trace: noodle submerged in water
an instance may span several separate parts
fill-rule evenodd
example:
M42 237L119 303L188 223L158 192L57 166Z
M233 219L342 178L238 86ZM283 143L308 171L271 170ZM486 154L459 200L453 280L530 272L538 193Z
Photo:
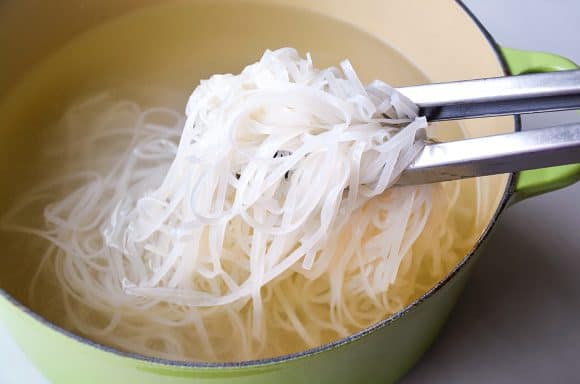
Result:
M388 189L416 152L415 136L428 125L415 106L382 81L364 86L347 60L339 68L315 69L309 56L302 58L291 48L265 52L260 61L245 68L240 75L216 75L198 85L189 99L185 115L168 107L147 107L103 93L70 108L61 123L68 134L62 155L71 165L50 182L35 189L3 219L2 229L35 235L49 242L31 287L31 304L43 280L57 280L64 314L57 323L97 341L142 354L178 360L239 361L296 352L344 337L372 324L403 308L452 268L472 242L474 235L460 235L458 221L469 222L467 214L452 211L459 205L460 183ZM43 206L43 225L20 225L18 218L33 205Z

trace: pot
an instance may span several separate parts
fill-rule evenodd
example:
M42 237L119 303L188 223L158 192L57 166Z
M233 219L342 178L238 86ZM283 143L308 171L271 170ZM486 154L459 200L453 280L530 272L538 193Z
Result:
M0 124L4 145L0 144L0 176L17 184L22 175L31 176L21 164L14 137L28 137L20 127L35 127L39 115L46 118L56 115L63 102L86 90L101 86L106 72L110 81L143 79L166 86L192 84L214 72L238 72L242 64L255 61L264 49L290 45L305 51L312 51L319 66L332 64L344 57L351 58L355 67L362 68L363 79L378 77L396 86L431 81L435 82L577 68L570 60L544 53L528 52L500 47L461 2L409 0L322 1L312 2L307 0L179 1L135 0L53 0L5 0L0 9L0 50L5 53L0 64ZM519 200L569 185L580 178L580 164L491 177L487 185L488 203L482 209L486 219L476 246L447 276L416 301L398 313L347 338L304 352L264 360L233 363L183 363L145 357L114 350L74 335L50 323L24 306L13 259L0 252L0 319L34 365L50 380L56 383L306 383L394 382L411 368L435 338L455 303L496 221L506 207ZM520 118L503 117L464 121L463 128L472 136L504 133L520 129ZM0 201L9 201L14 189L2 185ZM140 24L133 23L122 15L139 14ZM38 112L32 116L23 112L33 105ZM72 38L90 30L80 41Z

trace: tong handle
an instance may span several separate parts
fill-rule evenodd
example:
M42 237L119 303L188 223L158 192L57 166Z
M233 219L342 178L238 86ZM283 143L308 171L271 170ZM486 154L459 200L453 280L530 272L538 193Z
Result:
M507 173L567 164L580 163L580 123L575 123L534 130L441 143L427 144L396 182L396 185L414 185L496 174Z
M575 109L580 109L580 69L555 72L501 77L421 85L398 88L400 92L419 106L419 115L426 116L428 121L435 121L542 112Z

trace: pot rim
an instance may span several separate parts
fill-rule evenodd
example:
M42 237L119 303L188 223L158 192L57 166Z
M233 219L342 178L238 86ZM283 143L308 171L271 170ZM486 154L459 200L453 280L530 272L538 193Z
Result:
M232 368L258 368L313 356L346 345L389 325L398 319L403 318L423 302L431 298L461 271L479 250L489 235L490 231L495 225L500 215L508 205L515 189L515 173L510 173L509 177L499 205L485 229L472 248L454 268L434 286L406 307L386 318L372 325L346 337L312 348L298 352L269 358L229 362L201 362L173 360L146 356L137 353L125 352L96 342L68 331L47 320L21 303L6 291L0 287L0 296L4 297L15 307L50 329L78 342L105 352L146 363L183 368ZM507 63L500 50L500 46L489 32L467 6L463 0L454 0L459 6L476 25L486 39L496 56L505 75L510 75L510 71ZM521 119L519 115L514 115L514 131L521 131Z

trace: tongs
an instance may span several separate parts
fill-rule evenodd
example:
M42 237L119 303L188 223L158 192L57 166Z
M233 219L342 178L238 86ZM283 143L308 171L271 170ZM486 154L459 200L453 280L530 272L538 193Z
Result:
M428 142L397 180L396 185L413 185L519 171L580 162L580 122L527 131L440 143ZM580 109L580 70L574 70L540 74L530 74L403 87L397 90L419 106L419 114L425 116L429 122L483 117L576 109Z

